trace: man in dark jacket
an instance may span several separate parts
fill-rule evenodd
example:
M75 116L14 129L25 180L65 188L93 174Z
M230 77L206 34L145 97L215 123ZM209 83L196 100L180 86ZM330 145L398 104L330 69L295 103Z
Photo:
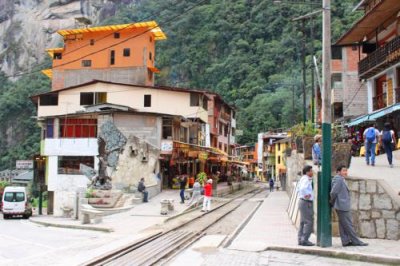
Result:
M144 178L142 177L139 182L138 187L138 191L142 193L143 195L143 202L148 202L148 190L147 192L146 187L144 183Z
M187 180L186 176L181 176L180 183L180 191L181 203L183 204L185 199L184 194L187 182Z
M351 199L349 190L346 184L345 179L347 176L347 168L343 166L339 166L337 169L337 174L332 180L332 188L330 194L330 202L334 209L335 209L339 219L339 228L341 240L344 247L349 246L367 246L368 244L361 241L357 236L355 231L353 227L351 211Z

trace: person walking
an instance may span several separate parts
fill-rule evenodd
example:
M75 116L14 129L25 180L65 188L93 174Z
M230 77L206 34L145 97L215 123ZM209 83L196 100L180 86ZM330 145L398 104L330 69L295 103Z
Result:
M187 180L186 176L181 176L180 181L180 194L181 202L179 203L184 204L185 196L185 190L187 182Z
M144 183L145 181L143 177L142 177L139 182L138 187L138 191L142 193L143 197L143 202L148 202L148 190L147 192L146 187Z
M270 178L269 180L269 184L270 192L273 192L274 188L274 182L273 178Z
M322 157L321 154L321 137L322 136L318 135L316 136L315 137L315 142L312 147L312 157L314 165L316 165L320 166L321 164Z
M199 198L201 197L201 186L198 180L196 179L193 185L193 191L191 199L189 203L188 202L188 206L192 205L193 201L195 205L195 207L197 207Z
M342 244L344 247L351 246L367 246L368 244L361 241L357 236L355 231L353 227L351 211L351 199L349 190L346 184L345 179L347 176L347 168L343 166L339 166L336 172L336 176L332 180L332 186L330 193L330 202L337 214L339 219L339 231L341 239Z
M372 126L366 129L363 134L365 142L365 150L366 164L368 165L375 166L375 153L377 141L379 137L380 133L375 127L376 127L375 122Z
M204 195L203 206L201 211L203 212L208 211L206 212L210 211L211 207L212 188L213 179L208 179L207 183L204 187Z
M390 123L385 123L384 125L384 129L382 130L381 135L380 141L381 145L383 145L389 164L389 165L392 169L393 165L393 155L392 153L396 144L395 135L393 130L391 130L391 126Z
M300 219L300 224L298 234L298 244L304 246L314 246L315 244L309 241L309 238L313 229L313 215L314 217L313 205L314 195L312 185L313 171L312 166L306 165L303 169L303 175L300 180L297 189L298 195L300 199L299 203Z

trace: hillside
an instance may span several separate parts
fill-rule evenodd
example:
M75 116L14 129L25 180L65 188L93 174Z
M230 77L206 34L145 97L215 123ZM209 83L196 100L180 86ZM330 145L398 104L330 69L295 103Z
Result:
M240 137L241 143L250 143L256 141L256 133L270 128L287 127L294 124L292 117L297 121L301 121L301 91L297 87L293 98L292 86L281 85L285 83L301 84L300 57L302 36L299 25L290 20L313 10L312 6L296 5L274 5L271 0L189 0L185 1L173 0L146 0L138 1L122 0L104 2L114 2L112 17L105 20L97 19L102 24L112 24L148 20L156 20L168 36L168 40L158 43L156 64L162 71L157 80L157 85L168 85L193 88L203 88L220 93L229 102L239 108L238 129L244 129L244 136ZM7 81L6 75L0 75L0 114L2 121L0 125L0 170L14 165L14 159L25 159L38 152L39 142L39 130L36 126L34 108L28 96L40 91L45 91L50 88L48 79L37 72L23 76L16 82ZM350 12L357 0L333 1L333 38L337 38L360 15ZM321 43L321 15L314 20L315 49L320 55ZM45 53L40 46L41 56L31 56L26 64L32 66L42 63ZM307 22L306 29L307 50L310 48L310 34L311 24ZM1 56L13 64L12 54L5 52ZM21 71L23 65L19 60L14 69ZM76 1L54 1L58 3L78 2ZM310 55L306 60L309 64Z

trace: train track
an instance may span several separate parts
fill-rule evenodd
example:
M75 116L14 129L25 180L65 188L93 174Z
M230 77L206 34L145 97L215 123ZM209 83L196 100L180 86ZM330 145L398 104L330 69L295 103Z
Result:
M208 228L235 210L245 201L261 192L259 188L255 188L241 193L228 201L223 203L204 215L196 217L170 229L165 230L146 237L130 245L104 255L84 264L87 266L122 266L126 265L133 266L163 264L203 236Z

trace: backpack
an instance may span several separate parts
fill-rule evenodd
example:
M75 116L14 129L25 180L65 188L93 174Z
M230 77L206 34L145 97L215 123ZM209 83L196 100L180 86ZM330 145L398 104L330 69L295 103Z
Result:
M382 137L382 142L386 144L390 144L392 141L392 136L390 131L385 130L384 132L383 130Z
M370 128L367 130L366 137L367 141L372 143L373 142L376 140L376 135L375 128Z

